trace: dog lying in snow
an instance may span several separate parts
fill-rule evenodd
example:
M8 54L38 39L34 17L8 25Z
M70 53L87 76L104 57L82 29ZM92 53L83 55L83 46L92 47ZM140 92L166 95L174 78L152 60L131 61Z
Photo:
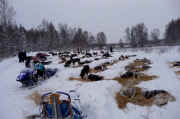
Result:
M79 64L80 60L79 58L74 58L74 60L71 56L71 59L66 62L64 66L67 67L69 67L72 63L74 66L76 62L77 63Z
M71 54L70 58L71 57L77 57L77 54Z
M105 52L103 50L99 53L104 54Z
M87 64L93 62L89 60L86 60L82 62L79 62L80 66L81 65Z
M85 56L88 57L92 57L92 54L90 53L86 53Z
M99 54L97 52L93 52L93 55L96 56Z
M154 99L153 103L159 106L162 106L168 103L168 101L172 101L170 102L175 101L175 97L171 95L166 91L162 90L153 90L151 91L146 91L142 92L142 95L147 99L154 98Z
M68 67L71 65L72 61L70 60L68 60L65 64L65 65L63 66Z
M66 57L64 58L69 58L70 56L71 55L62 54L64 55L59 55L59 58Z
M61 57L61 62L58 63L65 63L66 62L66 58L65 57Z
M166 91L162 90L154 90L150 91L147 91L143 92L143 96L147 99L149 99L159 94L168 94Z
M103 57L107 58L112 56L110 55L109 52L104 53L106 54L103 54Z
M147 65L151 64L151 61L149 59L145 58L141 59L136 59L135 62L143 62Z
M130 88L125 87L120 90L120 94L123 96L125 96L129 98L133 98L132 99L137 96L137 94L139 95L138 93L142 93L140 95L141 95L146 99L148 100L149 99L153 99L153 104L157 105L158 106L162 106L166 104L170 101L171 102L176 100L175 97L170 94L166 91L162 90L157 90L147 91L143 91L143 90L140 92L138 92L138 88L134 87L128 87Z
M68 57L70 57L70 52L59 52L58 55L59 57L63 56Z
M124 60L130 58L127 56L121 55L119 58L119 60Z
M120 94L129 98L131 98L135 97L137 92L137 88L133 87L131 87L129 88L125 87L120 90Z
M100 58L96 58L94 59L95 61L100 60Z
M92 74L89 74L88 77L89 80L94 81L98 81L103 79L103 77L101 76L96 75Z
M75 59L71 59L73 64L74 66L76 62L77 63L79 64L80 60L79 58L78 58L73 58Z
M98 71L103 71L107 69L105 65L99 65L101 66L96 66L94 69Z
M55 52L49 52L49 54L51 54L53 56L55 56L59 54Z
M138 55L128 55L128 57L136 57Z
M101 65L107 66L105 65L110 65L112 63L110 62L106 62Z
M81 71L80 75L83 80L99 81L99 80L102 80L103 78L102 76L98 76L99 75L89 74L89 70L91 69L89 67L88 65L85 65ZM88 75L89 74L89 75Z
M120 76L122 77L120 78L137 78L138 77L137 73L128 71Z

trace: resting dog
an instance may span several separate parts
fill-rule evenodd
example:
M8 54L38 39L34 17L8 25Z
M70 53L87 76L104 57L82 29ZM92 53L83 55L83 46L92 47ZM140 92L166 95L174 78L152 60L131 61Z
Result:
M162 90L153 90L151 91L147 91L143 92L144 97L147 99L149 99L159 94L168 94L166 91Z
M73 64L74 66L76 62L79 63L80 61L80 59L78 58L73 58L75 59L71 59Z
M93 62L91 61L86 60L82 62L79 62L80 66L81 65L87 64Z
M122 55L119 57L119 60L124 60L129 58L129 56L125 55L126 56Z
M97 52L93 52L93 55L96 56L99 54Z
M92 54L90 53L86 53L86 57L92 57Z
M138 77L137 73L128 71L129 72L127 72L122 75L121 74L121 78L137 78Z
M103 70L102 66L97 66L93 69L102 71Z
M70 60L68 60L65 64L65 65L63 66L68 67L71 65L72 61Z
M77 57L79 55L75 54L71 54L71 57Z
M98 81L103 79L103 77L101 76L96 75L92 74L89 74L88 77L89 80L94 81Z
M106 54L103 54L103 57L107 58L112 56L110 55L109 52L104 53Z
M80 59L78 58L73 59L71 56L71 59L66 62L64 66L67 67L69 67L72 63L74 66L76 62L79 63L80 61Z
M107 69L105 65L99 65L101 66L96 66L94 69L98 71L103 71Z

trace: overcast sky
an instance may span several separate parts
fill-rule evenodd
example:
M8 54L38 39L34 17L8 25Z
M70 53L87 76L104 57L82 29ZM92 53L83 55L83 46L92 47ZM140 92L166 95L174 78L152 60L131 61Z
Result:
M180 17L180 0L11 0L16 11L16 22L23 25L28 28L35 27L41 23L42 19L46 19L53 22L55 24L61 23L65 23L71 26L81 27L93 33L94 34L100 31L104 31L106 34L109 42L118 42L118 40L124 36L124 31L126 27L134 25L138 23L144 22L146 26L150 29L155 28L159 28L164 33L165 26L171 19Z

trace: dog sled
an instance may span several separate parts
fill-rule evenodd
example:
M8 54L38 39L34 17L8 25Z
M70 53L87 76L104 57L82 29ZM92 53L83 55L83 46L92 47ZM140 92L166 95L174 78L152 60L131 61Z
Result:
M67 93L58 91L54 93L50 92L45 94L41 96L40 114L40 119L84 119L86 117L82 112L80 106L80 99L76 98L78 97L77 95L75 99L71 99L71 96Z

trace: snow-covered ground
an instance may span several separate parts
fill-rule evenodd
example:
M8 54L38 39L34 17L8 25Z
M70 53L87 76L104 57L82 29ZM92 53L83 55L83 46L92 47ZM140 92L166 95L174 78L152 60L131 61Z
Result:
M71 81L67 79L70 77L79 77L80 72L82 68L65 68L63 64L58 64L58 57L52 57L49 59L54 62L46 67L53 68L57 68L59 69L56 75L50 79L43 82L38 86L34 88L30 89L26 88L20 88L20 85L16 82L16 78L22 69L24 69L24 64L19 64L17 57L7 59L1 62L0 63L0 119L24 119L26 116L39 113L39 108L33 101L28 98L33 92L37 91L42 94L51 91L63 91L67 92L70 90L75 90L80 96L83 112L87 114L87 119L180 119L180 80L178 80L178 76L174 73L174 69L169 67L168 62L173 61L180 61L179 48L177 47L170 48L168 47L162 47L158 48L155 48L150 52L146 50L137 50L135 51L130 49L126 51L122 50L113 54L114 57L109 59L96 61L89 64L91 68L106 61L110 61L118 58L121 54L126 55L132 55L136 54L137 56L129 59L125 61L121 61L113 66L109 66L109 69L103 72L97 74L104 76L106 80L95 82L88 82ZM143 107L132 104L128 104L127 108L123 110L118 108L115 98L116 93L120 90L122 86L117 82L111 79L119 75L125 71L124 67L135 59L138 58L143 58L145 57L150 59L153 63L151 69L146 72L146 73L155 75L160 76L156 79L148 82L142 82L137 86L148 89L162 89L167 91L176 97L176 102L171 102L166 105L162 107L153 106L151 107Z

